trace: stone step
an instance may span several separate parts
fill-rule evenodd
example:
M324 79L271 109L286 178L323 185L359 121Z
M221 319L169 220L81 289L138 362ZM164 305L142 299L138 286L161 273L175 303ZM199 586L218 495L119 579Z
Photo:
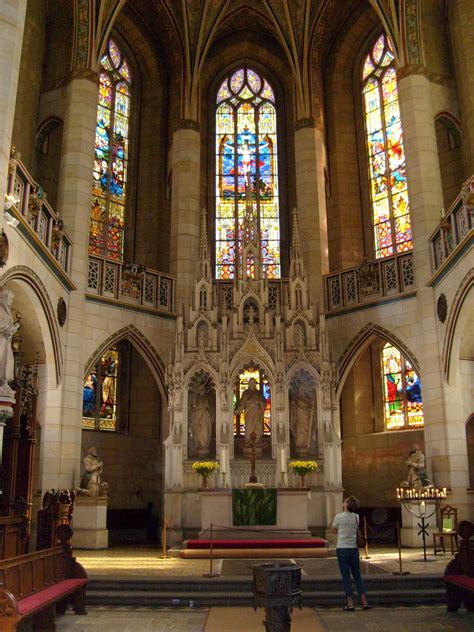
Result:
M189 607L190 600L195 607L202 606L221 605L248 606L252 605L251 581L247 578L241 579L220 577L215 579L203 578L171 578L156 580L92 580L87 589L87 602L92 605L139 605L151 607ZM438 576L409 576L402 578L388 576L365 578L370 601L375 605L406 605L439 604L445 602L445 591L443 581ZM340 604L343 599L341 582L340 578L329 578L304 579L302 583L304 605L315 607L326 607Z

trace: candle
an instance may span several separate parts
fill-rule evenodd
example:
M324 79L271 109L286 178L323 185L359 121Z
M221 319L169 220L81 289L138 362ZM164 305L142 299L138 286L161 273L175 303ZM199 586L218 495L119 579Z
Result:
M423 499L420 504L420 514L423 515L424 515L426 510L425 502Z
M284 447L283 446L280 450L280 472L285 474L287 470L286 465L286 452Z
M226 458L226 448L225 446L221 446L220 451L220 473L222 474L226 474L227 470L226 465L227 467Z

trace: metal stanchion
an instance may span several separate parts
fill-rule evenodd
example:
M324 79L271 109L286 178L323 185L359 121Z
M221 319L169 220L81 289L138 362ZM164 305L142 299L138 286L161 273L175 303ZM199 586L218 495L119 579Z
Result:
M365 554L364 559L370 559L369 553L368 542L368 538L367 521L365 515L363 518L364 528L365 548Z
M398 520L396 524L397 534L398 551L399 563L399 571L394 572L391 574L403 576L410 574L408 571L403 571L402 568L401 544L401 538L400 525Z
M167 559L167 527L169 526L166 517L163 518L162 537L162 554L161 558L163 559Z
M218 577L219 575L218 573L214 573L213 570L213 525L211 522L210 527L210 558L209 556L210 564L210 568L209 573L204 574L203 576L206 577Z

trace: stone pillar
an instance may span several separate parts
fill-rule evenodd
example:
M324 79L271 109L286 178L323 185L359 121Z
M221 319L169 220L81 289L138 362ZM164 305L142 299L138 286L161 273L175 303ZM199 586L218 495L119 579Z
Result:
M474 39L473 35L474 23L474 3L470 0L451 0L447 3L449 11L449 21L451 36L451 43L453 54L456 77L456 84L461 114L463 138L464 180L474 173L474 76L472 70L474 55Z
M325 163L325 151L322 132L315 127L312 120L303 120L296 123L295 140L296 170L296 183L298 218L301 244L303 252L305 270L310 290L311 299L313 303L323 301L323 284L322 275L328 272L328 251L324 167Z
M23 39L23 35L27 0L3 0L0 4L0 84L2 88L0 92L0 199L2 203L6 193L8 168L9 161L19 73ZM4 226L5 222L2 212L0 226Z
M61 167L59 182L58 208L62 211L66 229L73 240L73 253L70 273L78 291L72 292L69 297L67 328L64 339L64 375L62 380L60 401L53 410L57 412L46 417L46 424L42 431L41 447L43 468L41 484L43 488L53 487L57 488L68 487L79 482L78 476L80 467L82 394L85 362L83 341L84 311L88 263L88 245L92 176L98 88L96 82L81 78L72 80L68 86L64 125ZM50 454L58 455L57 459L48 458Z
M431 85L424 75L408 75L398 80L399 96L406 154L408 189L410 201L414 249L415 278L417 287L418 319L414 333L420 340L418 355L420 363L425 423L424 436L428 465L436 485L450 487L451 479L449 426L444 408L444 386L435 316L433 289L426 286L432 272L431 267L429 236L440 221L443 199L432 104Z
M176 286L175 309L179 312L183 304L187 306L194 286L198 253L200 221L200 134L195 121L186 121L186 126L174 132L171 156L172 182L171 235L171 271L177 278Z

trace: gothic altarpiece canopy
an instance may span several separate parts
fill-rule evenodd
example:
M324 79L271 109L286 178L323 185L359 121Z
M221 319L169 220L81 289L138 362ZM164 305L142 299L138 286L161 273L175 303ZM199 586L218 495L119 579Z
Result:
M201 481L192 470L193 461L204 458L219 460L225 476L215 475L213 487L240 487L248 481L251 467L249 458L250 426L257 430L254 440L257 455L256 472L258 481L269 487L298 484L286 470L289 458L316 459L320 468L307 480L312 489L310 516L311 525L324 527L341 500L341 456L338 412L335 394L336 380L335 367L330 358L324 315L317 312L310 301L300 247L296 209L292 214L292 236L289 279L268 279L261 264L257 226L250 211L244 219L239 263L233 281L212 280L206 213L203 209L201 219L200 248L195 287L190 303L188 319L178 315L174 352L167 371L171 431L165 443L165 510L173 517L174 527L179 530L185 514L186 495L193 496ZM255 406L264 414L260 431L254 420Z

